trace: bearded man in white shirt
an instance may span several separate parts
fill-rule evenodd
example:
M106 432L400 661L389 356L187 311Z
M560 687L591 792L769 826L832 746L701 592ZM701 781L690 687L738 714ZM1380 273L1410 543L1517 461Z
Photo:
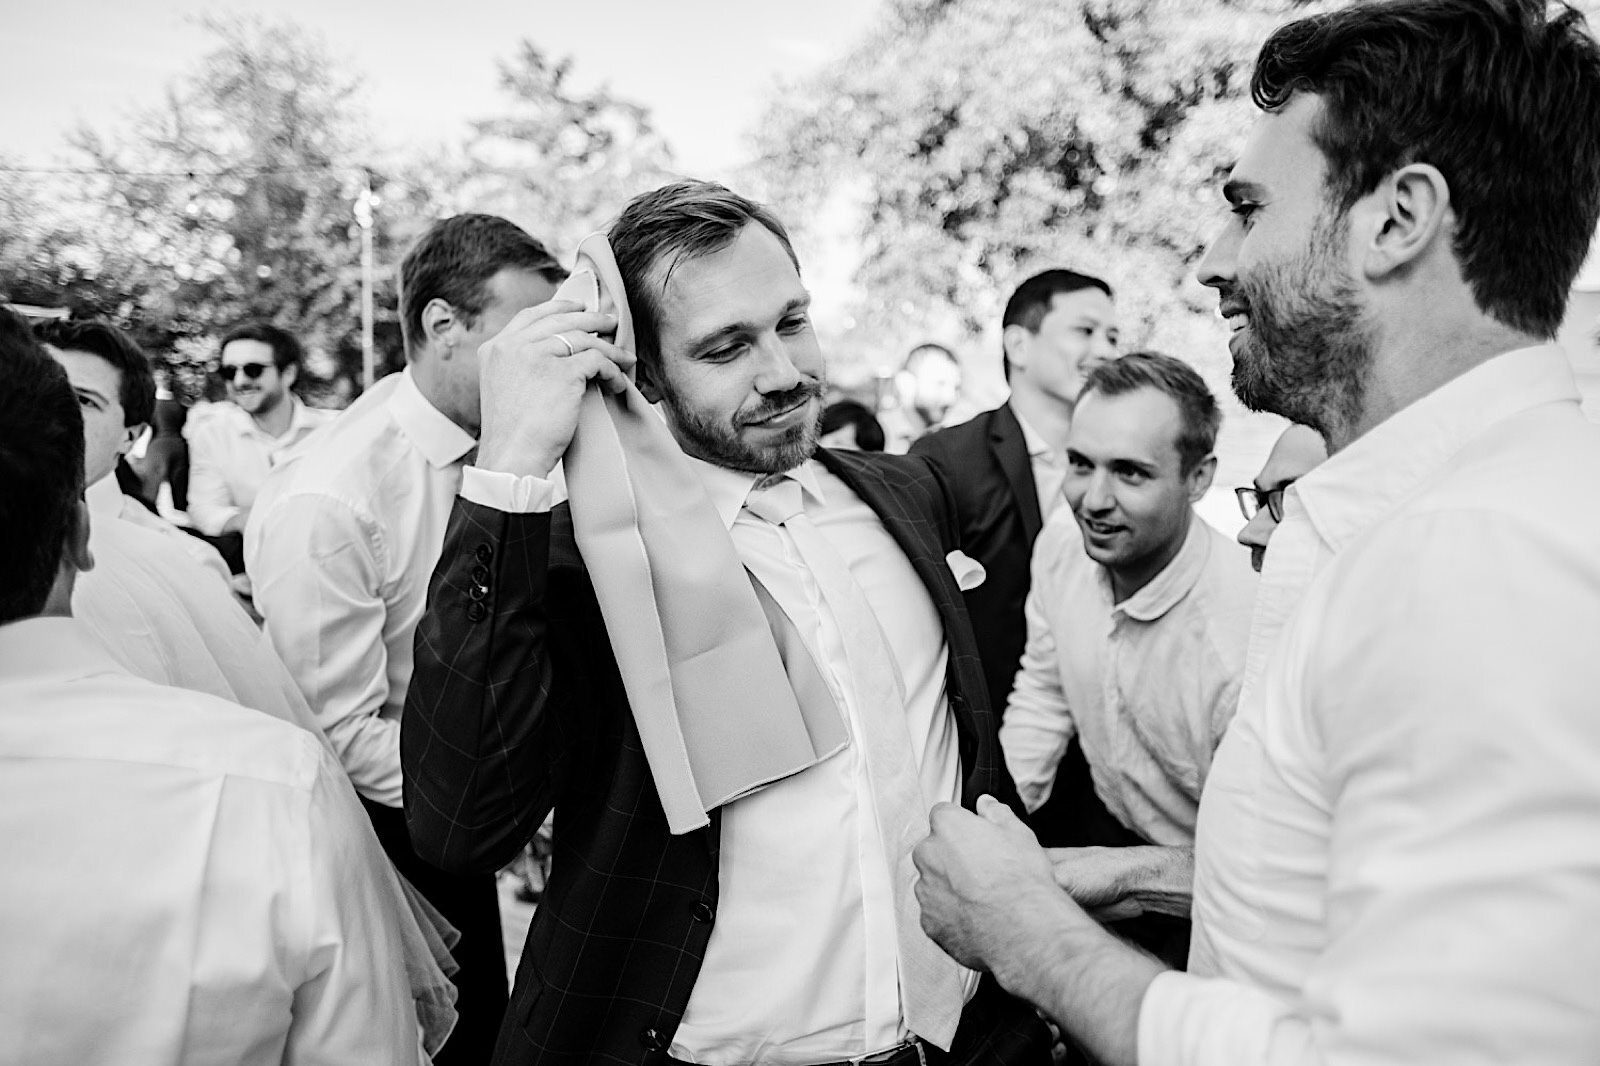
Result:
M1234 388L1244 402L1317 429L1331 457L1290 488L1267 562L1309 575L1212 764L1198 823L1190 974L1170 973L1110 938L1053 885L1048 861L1020 825L990 805L987 818L941 807L920 854L925 925L959 958L987 966L1111 1063L1448 1062L1590 1064L1600 1043L1600 868L1590 842L1600 838L1600 659L1593 644L1600 622L1600 430L1583 419L1569 363L1551 343L1600 212L1600 48L1575 11L1536 0L1387 0L1293 22L1272 35L1257 62L1252 94L1264 111L1224 190L1235 215L1198 268L1233 326Z
M223 339L219 351L219 371L231 402L210 408L204 418L192 418L183 431L190 447L189 516L201 533L221 540L225 550L238 551L237 537L243 533L256 498L276 459L336 416L338 412L309 408L291 390L299 375L303 354L299 341L289 331L266 322L248 322L233 328Z
M457 949L460 1022L439 1062L487 1062L506 1002L507 987L494 876L446 874L421 860L411 848L401 806L400 715L411 679L413 638L467 457L476 447L481 415L477 349L523 308L547 302L566 273L543 244L501 217L467 213L435 224L406 255L400 270L400 309L408 366L369 389L339 420L274 470L253 511L245 543L248 569L267 631L344 765L396 867L463 933Z
M14 314L0 308L0 716L0 945L0 1062L120 1063L420 1063L424 1060L395 919L382 864L357 861L378 849L334 759L314 736L297 727L213 697L149 683L126 673L71 616L76 576L92 567L89 513L81 498L85 435L72 387Z
M1047 802L1067 742L1079 736L1097 795L1117 821L1121 846L1055 849L1058 877L1084 883L1091 877L1118 884L1118 899L1085 899L1097 905L1128 900L1113 916L1130 919L1117 929L1173 963L1181 963L1188 946L1188 888L1196 810L1213 754L1236 707L1256 578L1244 553L1192 510L1211 486L1216 460L1212 453L1222 416L1210 391L1195 370L1167 355L1137 351L1091 369L1073 409L1062 492L1068 505L1052 517L1036 542L1027 604L1028 640L1000 731L1007 764L1030 811Z

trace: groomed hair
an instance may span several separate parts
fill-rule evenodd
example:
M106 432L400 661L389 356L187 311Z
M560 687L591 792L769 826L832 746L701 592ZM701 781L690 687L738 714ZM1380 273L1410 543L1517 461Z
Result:
M1113 290L1108 283L1099 278L1070 270L1057 268L1043 271L1028 278L1012 293L1005 306L1002 318L1002 330L1013 325L1023 326L1030 334L1037 334L1057 295L1066 295L1089 289L1099 290L1109 298L1114 298ZM1010 365L1002 349L1002 367L1005 378L1009 381Z
M219 353L231 343L242 340L254 341L268 345L272 352L274 366L280 373L291 366L299 368L303 360L303 349L298 339L285 329L264 321L251 321L236 326L225 335L218 348Z
M1077 403L1092 392L1107 396L1123 395L1141 388L1153 388L1172 399L1180 411L1182 426L1176 445L1182 473L1186 476L1213 452L1221 422L1221 413L1213 394L1197 372L1182 361L1154 351L1137 351L1096 365L1086 374Z
M656 365L660 355L660 299L676 267L685 260L707 255L729 247L748 223L758 223L777 237L798 272L800 266L784 226L767 207L737 194L719 184L702 181L680 181L637 196L627 204L607 233L620 271L633 320L637 359L648 368Z
M1554 337L1563 318L1569 291L1594 234L1600 208L1600 52L1581 15L1562 2L1548 18L1546 0L1374 0L1289 23L1274 32L1260 51L1252 81L1252 98L1265 112L1277 111L1302 91L1322 97L1325 111L1312 136L1327 160L1329 198L1341 214L1401 166L1428 163L1444 176L1457 222L1452 249L1479 308L1505 325L1541 337Z
M941 358L959 367L959 360L953 351L946 346L937 342L924 342L918 344L909 351L905 359L904 368L914 372L919 365L931 358Z
M489 302L488 283L505 268L530 271L557 285L568 276L566 271L543 243L503 217L469 212L436 222L419 238L402 260L399 293L402 339L408 360L420 349L424 339L422 316L427 303L439 298L449 304L470 328Z
M853 400L839 400L827 406L822 413L819 433L824 436L847 426L854 426L857 447L862 451L881 452L885 449L886 437L881 424L871 409L864 404Z
M21 317L0 304L0 624L36 616L43 610L58 572L71 517L83 491L84 433L78 402L63 368L45 351Z
M129 427L148 423L153 419L156 391L153 369L147 356L128 334L102 319L48 320L34 326L34 335L40 341L62 351L82 351L100 357L119 372L119 401L124 413L124 426Z

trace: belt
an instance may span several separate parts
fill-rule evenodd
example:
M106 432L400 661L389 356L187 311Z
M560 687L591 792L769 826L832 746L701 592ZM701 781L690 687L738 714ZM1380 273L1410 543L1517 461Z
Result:
M930 1061L929 1048L918 1038L913 1037L910 1041L890 1049L862 1057L817 1064L817 1066L929 1066ZM695 1066L693 1064L668 1057L668 1066ZM934 1055L943 1055L936 1051Z

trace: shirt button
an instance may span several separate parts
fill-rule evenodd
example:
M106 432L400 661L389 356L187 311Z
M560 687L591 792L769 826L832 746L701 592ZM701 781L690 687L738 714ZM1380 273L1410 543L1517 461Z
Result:
M715 911L712 906L703 900L696 900L690 907L691 915L694 920L701 923L709 923L713 921Z
M492 546L488 544L479 544L474 551L474 557L481 563L488 563L493 556L494 551Z
M653 1028L645 1028L639 1035L640 1044L648 1051L663 1051L668 1047L667 1042L660 1032Z
M473 602L468 608L467 612L467 617L470 622L480 622L487 617L488 611L485 605L480 602Z

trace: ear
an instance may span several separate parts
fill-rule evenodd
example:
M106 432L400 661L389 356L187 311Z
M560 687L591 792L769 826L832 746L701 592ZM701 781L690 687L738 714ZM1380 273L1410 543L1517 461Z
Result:
M291 365L279 370L280 381L285 389L289 388L293 386L297 380L299 369L298 365Z
M1018 324L1013 324L1004 328L1002 335L1002 346L1005 359L1013 371L1025 368L1028 361L1028 343L1032 336L1025 326Z
M1430 164L1414 163L1400 168L1386 178L1351 210L1358 228L1353 233L1363 242L1360 247L1362 272L1370 280L1378 280L1405 268L1425 255L1442 235L1447 238L1454 224L1448 184L1439 170Z
M130 426L124 427L123 433L117 447L117 455L126 456L148 427L148 423L137 423Z
M461 325L460 319L452 305L440 298L434 298L422 309L421 320L422 334L428 346L447 351L453 347L453 334Z
M89 547L91 524L90 516L86 502L80 498L75 505L69 519L65 542L63 546L63 565L70 565L76 572L85 572L93 568L94 560Z
M1217 463L1216 457L1212 455L1205 458L1188 474L1188 497L1191 504L1198 503L1212 487Z
M635 365L635 383L640 392L648 403L656 404L662 400L663 391L656 379L655 361L639 359Z

